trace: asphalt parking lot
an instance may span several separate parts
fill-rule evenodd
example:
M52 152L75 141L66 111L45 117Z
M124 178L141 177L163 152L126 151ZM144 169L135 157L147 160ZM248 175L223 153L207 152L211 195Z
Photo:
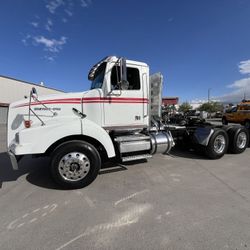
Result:
M98 178L89 187L78 190L60 190L51 180L48 167L49 159L33 159L29 157L22 158L19 171L12 170L6 153L0 153L0 249L52 249L56 250L67 249L186 249L233 249L250 249L250 147L243 154L237 155L228 154L219 160L209 160L193 153L173 150L170 155L158 155L147 161L142 161L125 165L108 165L100 171ZM1 150L4 151L5 133L0 126L1 144Z

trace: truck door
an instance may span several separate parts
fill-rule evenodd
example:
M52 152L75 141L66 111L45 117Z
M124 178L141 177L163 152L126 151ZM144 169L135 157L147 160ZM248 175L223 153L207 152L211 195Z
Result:
M237 107L233 107L227 114L227 120L230 122L236 122L237 118L236 119L237 113Z
M104 104L104 127L111 129L122 129L137 128L145 127L144 120L143 116L144 104L148 102L147 98L144 98L142 83L141 66L127 64L127 77L128 83L122 86L119 84L120 80L120 67L115 64L110 64L109 74L107 74L107 83L110 89L109 92L105 98Z

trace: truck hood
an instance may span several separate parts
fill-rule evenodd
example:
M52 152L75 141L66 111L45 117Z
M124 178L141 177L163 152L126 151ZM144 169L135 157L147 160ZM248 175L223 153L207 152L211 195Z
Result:
M54 123L58 122L58 119L69 119L69 117L75 118L75 113L73 112L73 108L83 112L85 104L85 100L91 104L89 100L95 100L100 98L101 94L101 89L93 89L85 92L69 93L56 94L48 95L38 96L38 100L32 99L31 102L31 110L29 113L29 98L18 101L10 104L9 108L8 117L8 142L10 143L14 138L15 134L24 128L24 121L29 120L31 121L32 127L36 126L40 126L43 124ZM95 122L99 122L100 116L100 108L94 110L91 108L85 108L84 112L88 117L91 120Z
M88 91L84 92L71 93L59 94L54 94L38 96L38 100L42 102L44 104L56 103L70 101L75 101L82 98L84 94L90 92ZM29 99L27 98L28 99L24 99L11 103L10 107L24 107L29 105ZM38 105L37 101L36 101L32 99L31 104L35 106L36 104Z
M80 92L66 93L60 94L54 94L38 96L38 100L44 104L46 105L53 104L80 104L84 98L99 98L101 95L101 90L99 89L93 89L88 91ZM25 107L29 106L29 99L27 98L12 103L10 104L10 108L14 108ZM32 99L31 104L31 106L38 106L40 103L37 101Z

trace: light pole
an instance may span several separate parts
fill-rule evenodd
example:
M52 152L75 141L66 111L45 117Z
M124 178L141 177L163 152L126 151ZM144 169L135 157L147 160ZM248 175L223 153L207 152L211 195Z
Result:
M210 94L211 88L208 88L208 103L210 103ZM211 114L212 113L208 112L209 116L209 118L211 118Z
M210 102L210 94L211 88L208 88L208 102Z

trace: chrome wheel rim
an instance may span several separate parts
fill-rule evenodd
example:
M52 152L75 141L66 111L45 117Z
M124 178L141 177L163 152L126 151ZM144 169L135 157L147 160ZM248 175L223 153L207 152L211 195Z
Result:
M237 147L241 149L245 148L247 140L247 136L245 132L240 132L237 137L237 139L236 143Z
M219 135L215 138L214 143L214 151L218 154L224 153L223 152L225 148L226 142L225 137L223 135Z
M90 162L88 158L85 154L78 152L72 152L63 156L60 161L58 169L60 174L62 178L68 181L78 181L84 178L89 173L90 167Z

